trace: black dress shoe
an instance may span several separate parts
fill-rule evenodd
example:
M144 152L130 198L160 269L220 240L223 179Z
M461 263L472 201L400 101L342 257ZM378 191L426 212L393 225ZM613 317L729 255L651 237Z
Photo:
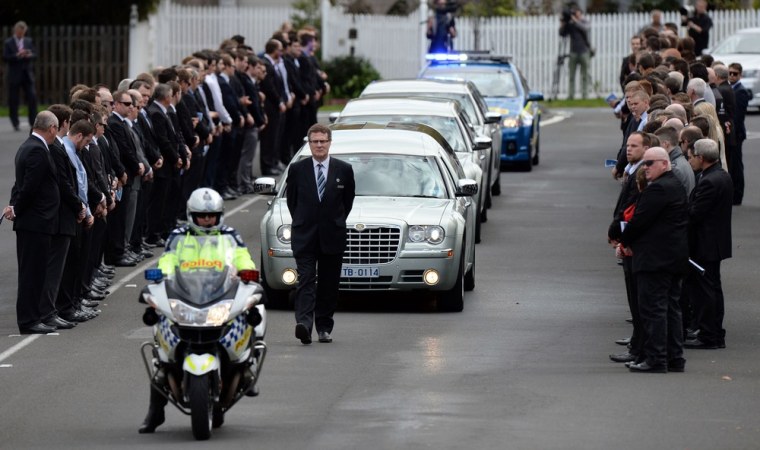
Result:
M633 322L633 318L627 318L625 321L630 324L634 323Z
M155 429L159 426L164 423L165 419L164 409L161 408L156 410L152 409L149 410L148 414L138 430L138 434L147 434L154 433Z
M690 329L686 328L686 332L684 335L686 340L692 340L697 339L699 333L699 329Z
M331 343L332 339L329 333L325 331L321 331L323 332L318 332L318 341L321 343Z
M695 349L717 349L718 345L714 343L705 342L697 338L693 339L686 340L683 344L684 348Z
M156 238L150 238L145 240L144 242L149 245L155 247L164 247L166 244L165 240L160 237Z
M681 373L685 371L685 364L686 360L683 358L675 358L668 361L667 368L669 372L677 372Z
M307 327L304 324L298 323L295 328L295 337L299 339L303 345L307 345L312 343L311 334Z
M629 345L631 340L630 338L622 338L624 339L619 339L615 341L616 344L621 345Z
M105 299L106 295L97 291L93 290L91 290L85 294L85 299L89 300L93 300L97 301Z
M137 262L133 260L126 257L123 257L123 258L115 262L116 267L133 267L137 265Z
M20 334L24 335L27 334L45 334L55 332L57 328L56 327L47 325L43 323L39 323L30 327L20 328Z
M631 372L648 373L667 373L667 366L651 366L645 361L637 364L631 364L627 366Z
M60 317L69 322L76 323L84 322L89 320L82 312L77 309L71 309L67 311L59 312L59 317Z
M71 322L64 319L58 316L54 316L43 322L46 325L59 329L70 329L76 326L78 324L75 322Z
M609 357L613 362L620 363L634 362L636 360L637 356L627 352L624 353L618 354L610 354Z
M96 308L100 305L97 302L86 299L82 299L80 304L85 307L90 308Z

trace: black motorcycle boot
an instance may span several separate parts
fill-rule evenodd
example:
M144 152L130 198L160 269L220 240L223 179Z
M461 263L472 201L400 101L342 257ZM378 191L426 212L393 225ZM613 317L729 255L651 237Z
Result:
M146 417L138 430L139 434L144 434L153 433L157 427L164 423L165 419L165 415L164 408L167 402L167 401L162 395L151 388L151 395L149 409L148 413Z

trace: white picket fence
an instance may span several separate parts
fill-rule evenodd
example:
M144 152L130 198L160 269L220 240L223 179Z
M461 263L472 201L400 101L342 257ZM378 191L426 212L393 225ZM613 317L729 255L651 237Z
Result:
M265 42L284 20L288 20L295 11L290 8L183 6L164 0L149 21L133 28L134 42L141 43L140 59L130 71L132 76L151 67L173 64L195 51L204 48L216 48L223 39L239 34L246 37L246 43L259 50L263 49ZM340 8L325 8L323 55L329 57L350 54L352 47L355 55L369 59L385 79L415 77L424 64L423 56L428 44L424 35L425 27L424 18L417 14L406 17L343 14ZM455 48L490 50L495 53L512 55L528 81L531 89L550 94L552 79L561 45L558 16L529 16L525 17L496 17L484 19L457 18L458 36L455 40ZM604 96L613 91L619 92L618 76L622 58L629 52L629 38L650 20L646 13L588 15L591 25L591 42L596 50L596 57L592 59L590 72L594 94ZM740 10L736 11L716 11L711 13L715 25L711 33L711 45L741 28L760 26L760 10ZM664 13L664 21L680 23L680 18L676 12ZM357 40L348 40L349 32L353 27L357 32ZM567 91L564 78L560 86L560 97ZM476 27L479 31L478 46L475 40Z

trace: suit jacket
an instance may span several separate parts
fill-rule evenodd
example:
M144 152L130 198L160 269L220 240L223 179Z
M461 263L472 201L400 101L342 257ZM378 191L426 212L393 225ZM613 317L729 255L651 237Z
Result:
M52 235L58 232L59 225L58 218L60 203L60 191L57 179L57 174L52 157L44 142L31 134L20 147L15 158L15 185L13 186L10 204L14 207L16 218L13 224L14 231L29 231Z
M186 102L180 101L175 106L180 131L184 141L192 151L194 148L196 134L192 122L194 115L187 106Z
M715 262L732 257L731 220L733 193L733 184L729 174L720 168L718 163L702 171L690 198L688 211L689 215L689 245L691 257L698 262Z
M143 151L147 160L152 167L155 164L161 155L156 142L155 134L152 125L148 117L147 119L142 112L137 115L137 121L135 129L140 136L143 147Z
M109 176L119 178L125 171L125 167L121 164L118 147L115 142L104 135L97 139L97 142L103 154L104 168Z
M736 131L736 138L738 143L746 139L746 133L745 120L748 103L751 99L751 94L739 81L731 87L734 91L736 104L735 107L734 124Z
M176 164L179 157L178 149L180 143L178 134L175 129L168 115L162 111L157 103L152 103L148 108L148 112L152 122L157 144L162 156L164 160L163 166L157 170L155 176L165 178L171 175L176 169Z
M60 201L58 214L59 218L59 226L57 234L67 236L75 236L78 225L77 220L79 212L82 210L82 203L78 196L78 186L77 182L76 171L69 158L63 146L56 139L49 147L51 155L56 167L58 185L60 192Z
M248 112L252 115L256 128L264 125L266 121L259 97L259 89L257 85L247 73L237 72L236 74L244 90L245 95L249 97L252 102L252 104L247 107Z
M129 127L124 121L114 114L109 117L107 131L109 140L117 145L119 150L119 160L123 166L128 178L127 185L131 185L133 178L139 174L139 168L138 149L137 149Z
M717 88L721 95L724 114L718 118L721 120L721 127L724 131L725 139L727 145L736 145L736 132L734 122L736 111L736 102L734 92L729 83L726 81L717 86ZM726 129L725 122L730 122L731 133L726 134Z
M610 239L619 240L622 233L620 223L623 219L623 213L629 206L637 201L639 194L635 174L626 177L621 186L621 190L613 213L613 220L608 229L608 236Z
M94 175L93 180L97 186L99 192L105 195L107 204L110 204L111 199L110 196L110 186L107 174L104 168L104 156L97 142L93 140L84 151L88 153L89 157L89 162Z
M224 106L232 118L232 127L239 127L241 112L241 106L238 98L230 84L222 75L218 76L219 84L222 94L222 98Z
M286 101L281 98L280 93L284 90L283 85L283 81L279 74L275 70L273 64L265 57L260 60L266 65L266 77L261 81L260 90L265 96L264 109L267 114L271 116L275 114L279 114L279 103Z
M193 129L194 133L198 135L202 145L210 135L209 122L205 114L205 106L198 103L198 100L194 93L188 92L183 95L181 101L177 104L178 112L180 111L180 104L186 108L189 113L192 121L192 117L196 117L197 113L201 113L202 115L201 119Z
M291 164L288 169L286 188L287 203L292 219L292 237L291 246L295 257L303 255L313 255L319 252L327 254L342 254L346 246L346 219L352 208L355 192L354 174L351 165L335 158L330 157L325 189L322 201L319 200L313 163L313 159L309 157Z
M287 81L290 88L290 91L294 93L297 101L303 100L307 94L304 86L302 82L300 64L300 60L297 67L295 58L289 55L283 56L284 65L285 65L288 77Z
M18 47L14 36L5 40L3 50L3 59L8 65L7 77L9 82L14 83L21 82L25 77L34 82L33 67L32 62L36 57L36 53L31 38L27 37L23 37L23 42L24 48L30 50L32 53L31 57L25 58L19 58L17 55L18 51Z
M675 274L683 274L686 270L689 256L687 234L688 218L686 194L681 184L672 172L668 171L652 182L641 192L634 214L622 234L621 243L633 250L633 272L665 272Z

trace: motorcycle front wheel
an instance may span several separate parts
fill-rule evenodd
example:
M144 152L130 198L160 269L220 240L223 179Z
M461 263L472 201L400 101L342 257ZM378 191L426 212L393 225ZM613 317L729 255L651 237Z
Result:
M202 376L189 376L187 384L188 395L191 412L191 419L193 436L197 440L208 440L211 435L213 402L210 393L210 376L207 374Z

